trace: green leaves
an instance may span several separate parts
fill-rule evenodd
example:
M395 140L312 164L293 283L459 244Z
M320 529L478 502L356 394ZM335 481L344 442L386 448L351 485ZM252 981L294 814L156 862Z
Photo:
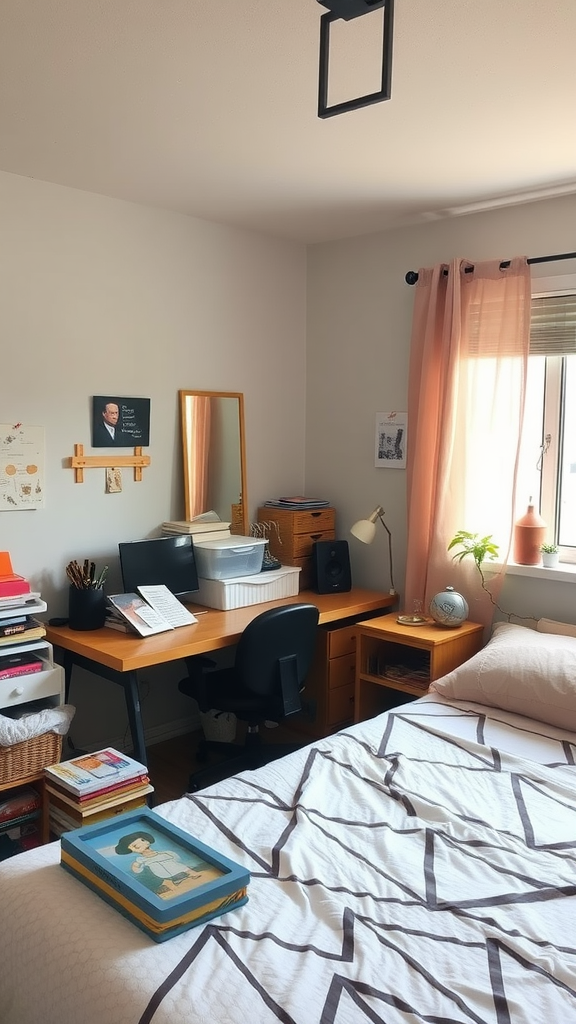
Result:
M488 535L481 537L476 533L460 530L456 534L448 545L448 552L457 547L463 548L452 556L454 561L460 562L469 555L472 558L480 571L482 563L486 560L493 560L498 557L499 547L493 540L492 535Z

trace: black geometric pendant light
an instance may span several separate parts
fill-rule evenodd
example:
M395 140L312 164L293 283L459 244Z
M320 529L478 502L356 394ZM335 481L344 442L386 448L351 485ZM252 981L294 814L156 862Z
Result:
M393 23L393 0L316 0L328 11L321 16L320 35L318 107L318 117L325 118L356 109L389 99L391 94L392 47ZM379 91L329 106L327 104L330 42L330 25L337 20L348 21L372 12L380 8L384 8L383 17L381 87Z

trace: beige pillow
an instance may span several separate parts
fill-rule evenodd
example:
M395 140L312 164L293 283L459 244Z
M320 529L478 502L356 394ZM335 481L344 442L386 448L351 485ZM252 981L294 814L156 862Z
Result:
M576 625L556 621L543 618L538 620L537 625L537 629L538 631L550 634L559 634L569 636L576 637Z
M492 637L484 648L461 666L432 683L430 688L450 699L468 700L514 712L550 724L576 731L576 637L541 632L507 622L495 624Z

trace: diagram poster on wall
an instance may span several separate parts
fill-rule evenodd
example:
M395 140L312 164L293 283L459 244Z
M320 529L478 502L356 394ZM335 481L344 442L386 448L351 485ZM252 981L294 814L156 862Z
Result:
M388 413L376 413L375 450L375 466L382 468L406 469L407 413L393 411Z
M45 475L44 456L44 427L27 425L20 423L10 424L0 423L0 511L9 511L40 508L44 506L44 479Z

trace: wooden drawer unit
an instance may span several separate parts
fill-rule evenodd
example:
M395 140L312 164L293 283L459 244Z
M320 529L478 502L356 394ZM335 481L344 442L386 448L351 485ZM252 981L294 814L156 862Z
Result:
M353 721L354 715L357 623L349 621L345 624L319 627L313 664L307 677L302 697L303 713L290 720L290 728L305 733L312 738L320 738L335 732ZM393 597L384 597L385 602L393 603Z
M257 518L258 523L266 522L277 523L278 533L274 527L269 530L269 549L272 555L284 565L299 566L301 570L299 584L301 590L312 588L315 584L313 561L313 544L317 541L335 539L335 508L328 508L304 510L288 510L265 507L258 509Z

